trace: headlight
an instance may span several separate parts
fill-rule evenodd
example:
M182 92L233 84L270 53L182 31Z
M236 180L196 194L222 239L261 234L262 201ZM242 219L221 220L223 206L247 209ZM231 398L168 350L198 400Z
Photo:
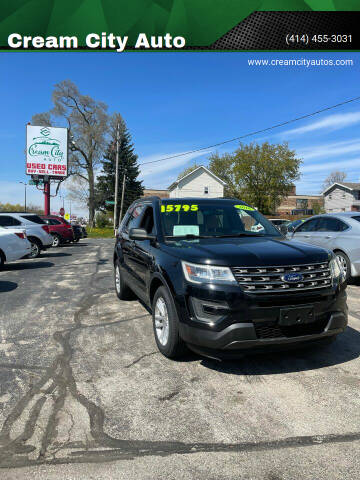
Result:
M224 284L238 284L234 277L229 267L214 266L202 265L190 263L182 261L182 266L185 278L190 282L199 284L203 283Z
M336 280L340 281L340 283L344 282L346 277L345 272L339 262L337 258L338 257L333 257L330 261L329 266L332 278Z

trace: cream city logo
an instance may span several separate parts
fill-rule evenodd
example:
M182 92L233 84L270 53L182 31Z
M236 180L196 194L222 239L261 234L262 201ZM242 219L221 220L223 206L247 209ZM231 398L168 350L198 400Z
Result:
M29 155L33 157L40 156L44 157L48 157L49 159L61 162L63 158L64 154L60 147L60 141L56 139L49 137L51 132L48 128L45 127L40 130L41 136L37 137L33 137L33 143L29 146L28 151Z

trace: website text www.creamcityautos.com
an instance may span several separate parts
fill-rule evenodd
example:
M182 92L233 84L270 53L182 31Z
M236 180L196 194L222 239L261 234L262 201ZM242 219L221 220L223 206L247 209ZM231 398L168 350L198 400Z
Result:
M276 66L286 66L294 67L302 66L308 68L310 67L327 66L331 67L354 66L355 63L353 59L334 59L318 58L316 59L312 58L310 59L301 57L303 58L290 58L286 59L282 58L270 59L248 59L248 66L267 66L271 67Z

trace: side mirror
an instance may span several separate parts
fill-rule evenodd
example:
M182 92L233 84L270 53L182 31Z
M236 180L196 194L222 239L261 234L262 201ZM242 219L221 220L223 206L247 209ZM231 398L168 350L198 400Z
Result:
M155 235L147 233L148 232L144 229L140 228L131 228L129 232L129 238L132 240L136 240L140 241L145 240L153 240L156 238Z
M289 231L287 232L294 232L295 228L293 226L289 226L287 230Z

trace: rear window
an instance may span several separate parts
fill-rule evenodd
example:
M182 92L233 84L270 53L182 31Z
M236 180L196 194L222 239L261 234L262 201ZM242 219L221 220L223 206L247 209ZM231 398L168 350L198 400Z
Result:
M34 223L41 224L45 224L45 221L37 215L21 215L21 217L25 219Z
M356 216L351 217L359 222L360 222L360 215Z

